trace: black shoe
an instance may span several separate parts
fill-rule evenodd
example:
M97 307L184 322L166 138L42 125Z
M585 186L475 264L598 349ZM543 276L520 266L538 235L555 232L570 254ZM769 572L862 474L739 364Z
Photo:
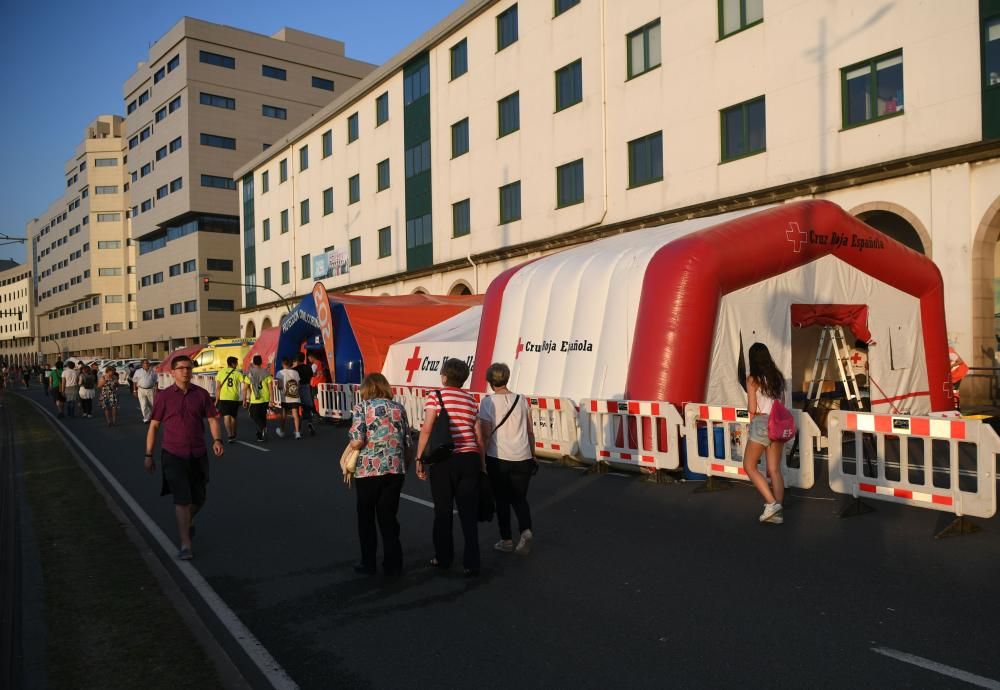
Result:
M376 568L367 566L361 563L353 565L353 569L356 574L363 575L374 575L376 572Z
M231 436L228 438L228 442L229 444L233 444L237 441L236 436Z

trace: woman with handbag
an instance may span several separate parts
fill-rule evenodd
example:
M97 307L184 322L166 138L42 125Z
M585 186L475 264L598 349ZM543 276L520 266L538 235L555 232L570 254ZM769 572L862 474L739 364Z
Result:
M464 540L463 562L465 577L477 577L480 570L480 554L478 540L479 501L481 476L485 471L482 434L474 398L461 388L471 372L464 360L448 359L441 367L442 389L429 396L425 405L425 420L421 429L417 450L417 477L422 480L430 478L434 509L433 541L435 553L430 565L443 569L449 568L454 558L453 527L453 505L457 504ZM435 423L440 417L441 422L435 430Z
M533 538L530 508L526 498L531 477L537 472L538 465L534 458L534 436L530 409L527 399L511 392L507 387L511 371L506 364L494 363L487 370L486 379L494 393L483 399L479 411L479 418L486 444L486 465L496 503L496 513L501 539L494 545L494 549L505 553L516 552L525 556L530 552ZM512 538L510 508L517 516L520 538L515 548Z
M781 465L784 441L774 440L769 428L772 414L789 415L781 402L785 388L785 379L774 362L767 347L761 343L754 343L748 351L749 373L747 377L748 411L750 416L749 437L743 460L743 466L750 480L765 500L764 509L758 520L762 523L783 524L782 502L784 497L784 487ZM761 455L766 453L767 472L771 483L759 472L758 465Z
M347 483L353 475L356 488L358 529L361 551L361 561L353 568L358 574L375 575L377 544L376 520L383 539L383 571L388 577L402 574L402 549L400 539L400 528L397 517L401 491L405 477L408 451L412 443L408 419L404 408L392 399L392 390L386 378L380 372L366 375L360 386L361 403L353 407L349 446L341 461ZM358 451L355 458L350 451Z

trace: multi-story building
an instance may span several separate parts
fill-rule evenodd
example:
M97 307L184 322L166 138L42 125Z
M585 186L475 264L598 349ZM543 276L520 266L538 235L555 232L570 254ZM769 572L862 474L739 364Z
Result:
M270 284L295 299L307 294L316 277L333 289L375 294L482 292L503 269L546 252L612 234L698 215L807 198L826 198L915 249L931 256L942 270L949 307L949 336L968 360L992 365L996 279L1000 271L1000 1L991 0L874 5L858 0L831 3L784 0L707 2L568 0L541 2L470 0L368 77L235 173L242 185L245 283ZM283 308L266 291L246 291L240 327L249 334L278 321ZM345 252L350 272L325 277L329 249Z
M64 167L65 193L40 216L27 224L38 322L39 350L49 360L70 354L102 356L120 356L132 341L136 317L135 303L136 283L134 274L135 256L129 233L122 135L123 121L119 115L101 115L86 127L85 137Z
M215 337L234 336L238 330L240 244L238 220L238 198L232 172L282 137L292 126L308 118L372 70L375 66L345 57L343 43L284 27L271 37L184 17L151 47L148 58L125 83L127 177L133 237L137 243L138 305L138 339L144 352L160 355L175 347ZM202 290L204 276L213 279L208 292Z
M37 343L35 338L34 315L34 289L31 268L11 260L0 260L0 361L10 364L23 365L32 365L37 363Z

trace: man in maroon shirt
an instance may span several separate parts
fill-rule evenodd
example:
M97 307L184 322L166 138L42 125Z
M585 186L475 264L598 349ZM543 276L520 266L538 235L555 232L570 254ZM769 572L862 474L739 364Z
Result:
M161 495L173 494L180 541L179 559L186 560L192 559L191 539L194 535L194 517L204 504L209 473L207 451L204 441L204 419L208 419L213 439L213 451L216 456L222 456L224 451L217 410L209 393L201 387L191 385L193 363L189 356L177 356L170 363L175 384L160 392L155 399L146 441L145 468L151 474L156 470L153 455L157 432L162 423L164 433L161 445L161 456L163 479Z

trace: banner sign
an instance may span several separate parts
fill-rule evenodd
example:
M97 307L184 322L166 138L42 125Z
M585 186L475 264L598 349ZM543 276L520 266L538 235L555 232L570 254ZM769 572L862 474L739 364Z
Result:
M335 382L335 353L332 320L329 298L325 287L321 282L317 282L314 286L312 293L316 308L316 312L327 361L328 370L331 382Z
M317 280L337 276L349 274L349 258L346 251L334 249L327 252L313 256L313 278Z

